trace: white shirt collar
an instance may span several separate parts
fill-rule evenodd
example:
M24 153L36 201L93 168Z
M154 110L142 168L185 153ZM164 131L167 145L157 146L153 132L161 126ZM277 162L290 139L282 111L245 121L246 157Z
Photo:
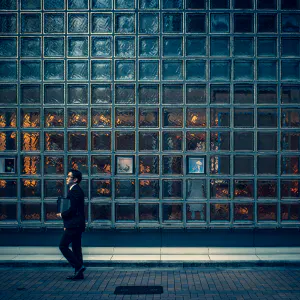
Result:
M71 185L69 190L71 190L76 184L76 183L72 185Z

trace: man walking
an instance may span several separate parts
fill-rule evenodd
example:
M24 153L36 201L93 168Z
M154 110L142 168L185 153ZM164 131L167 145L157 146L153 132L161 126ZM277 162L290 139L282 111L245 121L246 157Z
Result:
M83 273L86 269L83 264L82 251L81 242L82 234L85 230L84 203L84 193L79 185L82 179L82 173L77 170L71 169L68 173L66 180L68 187L68 193L67 198L69 198L70 204L69 209L57 214L60 217L62 217L64 225L64 232L61 238L59 248L64 256L75 270L74 275L66 277L67 279L74 280L84 279ZM69 246L72 242L72 250L69 249Z

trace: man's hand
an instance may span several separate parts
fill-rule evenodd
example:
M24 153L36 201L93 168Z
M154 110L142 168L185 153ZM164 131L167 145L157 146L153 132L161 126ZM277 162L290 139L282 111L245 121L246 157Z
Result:
M56 216L61 218L61 213L57 213Z

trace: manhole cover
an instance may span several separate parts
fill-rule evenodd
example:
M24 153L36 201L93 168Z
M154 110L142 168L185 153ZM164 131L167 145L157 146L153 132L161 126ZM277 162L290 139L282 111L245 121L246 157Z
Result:
M117 287L116 288L114 294L118 295L123 294L121 295L138 294L162 294L163 292L163 287L161 286L119 286Z

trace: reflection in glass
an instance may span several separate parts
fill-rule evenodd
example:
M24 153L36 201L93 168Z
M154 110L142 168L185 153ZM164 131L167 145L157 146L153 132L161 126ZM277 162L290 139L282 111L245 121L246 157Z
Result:
M281 123L282 127L287 127L291 128L294 127L299 128L300 126L300 109L298 108L282 108L281 111Z
M111 109L109 108L92 108L92 118L91 123L92 127L110 127L111 125Z
M226 104L230 103L230 86L228 85L211 85L211 87L210 92L211 90L210 97L210 103L214 103L215 104L219 103L220 104Z
M64 157L62 156L45 156L44 159L44 174L49 174L51 175L56 174L63 175L64 173Z
M291 175L295 175L299 174L299 162L300 164L299 157L297 156L282 156L281 159L281 174L285 174L285 175L289 174Z
M254 184L253 180L234 180L234 198L253 198L254 196Z
M6 151L17 150L17 132L11 131L6 131L4 132L0 132L0 151Z
M23 179L21 182L21 197L24 198L40 198L41 196L41 184L40 180L32 179Z
M277 181L275 180L258 180L257 183L257 197L260 198L276 198L277 196Z
M234 111L234 127L253 127L254 125L254 110L250 108L248 109L239 109L235 108Z
M17 205L14 203L0 203L0 222L12 221L16 221L17 219Z
M254 90L253 85L246 85L236 84L234 87L234 103L245 104L253 104L254 100ZM242 72L246 72L245 68Z
M92 179L91 184L91 197L94 198L111 198L112 193L111 186L111 180L107 179L106 180L96 179Z
M229 183L230 185L230 180L228 179L214 179L210 180L210 194L211 198L230 198L230 188Z
M182 156L163 156L163 175L183 175L183 163Z
M64 133L62 132L45 132L45 150L48 151L63 151L64 149Z
M183 196L182 186L183 184L182 180L173 180L169 179L171 180L163 180L163 199L170 198L177 198L181 199Z
M230 173L230 156L228 155L219 155L217 156L211 156L210 159L210 174L221 175L229 175Z
M223 14L211 14L211 32L215 33L219 33L220 32L225 33L230 31L230 16L231 15L222 13Z
M88 162L88 158L85 154L85 156L68 156L68 169L72 169L79 170L85 175L86 174L88 174L88 168L89 170Z
M0 179L0 198L16 198L17 196L17 180L14 180Z
M21 155L21 160L22 168L21 166L22 174L27 175L36 175L41 173L40 170L40 156L27 156L23 155L22 157Z
M162 98L163 104L182 104L183 102L183 86L181 85L169 85L165 84L164 86L163 84Z
M159 109L157 108L140 108L139 111L139 127L158 127L159 125Z
M22 150L25 151L36 151L40 149L40 133L38 132L22 132L21 137Z
M135 125L135 108L116 108L115 113L115 127L134 127Z
M138 89L139 99L139 103L142 104L158 104L159 102L159 86L157 85L144 85L140 84Z
M275 85L257 85L257 103L260 104L276 104L277 102L277 86Z
M56 215L57 213L57 203L55 202L44 202L44 217L46 222L49 221L61 221L61 218Z
M17 126L16 121L17 120L16 109L8 109L2 108L0 114L0 128L4 128L15 127Z
M94 151L107 151L111 150L111 134L110 132L94 131L91 134L91 150Z
M72 84L68 85L68 104L86 104L88 101L88 86L86 85L70 85Z
M253 210L253 204L247 203L235 203L234 206L234 221L253 221L254 217Z
M193 222L202 221L206 221L206 204L204 203L188 203L186 206L186 218L187 222Z
M186 117L186 126L189 127L206 127L206 109L204 108L187 108Z
M173 132L169 131L171 132L163 132L163 151L168 151L170 150L177 151L175 150L180 151L182 150L182 142L183 136L182 132Z
M210 206L210 219L212 222L215 221L230 221L230 205L228 204L215 203L211 203Z
M116 150L129 150L127 151L133 150L134 152L135 148L135 132L115 132L115 136Z
M210 111L210 126L213 127L229 127L230 125L230 109L228 108L211 108Z
M135 204L125 204L117 203L116 205L115 203L116 217L116 222L123 222L121 221L134 222L135 220Z
M45 180L44 183L44 197L50 198L51 197L57 198L59 196L63 196L64 192L64 180Z
M21 203L21 221L41 221L41 203Z
M140 180L139 181L139 198L146 199L159 199L159 180L155 179L142 179Z
M205 199L207 196L207 191L206 193L207 188L206 187L206 183L205 179L187 179L186 191L187 199Z
M257 158L257 171L259 175L262 174L277 174L277 157L276 155L270 156L265 156L259 155Z
M254 133L252 132L245 131L243 132L237 131L235 132L234 133L234 150L240 151L247 150L253 150L254 148Z
M92 222L105 221L111 221L111 204L105 204L95 203L91 203L91 220Z
M88 112L87 109L74 109L68 108L68 127L87 127L87 117Z
M116 180L115 183L115 197L118 198L135 198L135 180L131 179L127 180Z
M211 132L210 135L210 149L213 151L219 151L230 150L230 132L223 131L225 132L219 131L221 132Z
M21 114L22 122L21 127L26 128L35 128L40 127L40 110L38 109L21 109Z
M92 156L91 159L91 174L111 174L111 156L109 155L105 156Z
M281 204L281 221L300 221L300 204L296 203L291 203L287 204Z
M111 85L107 84L101 85L96 84L92 84L91 87L91 103L94 104L108 104L112 103L112 98L111 94L112 92Z
M258 132L257 135L257 143L258 151L268 151L277 150L277 133L275 132Z
M159 149L159 133L157 132L139 132L139 150L142 151L158 151Z
M186 87L186 103L189 104L205 104L207 100L206 99L206 86L204 85L198 85L187 84Z
M284 85L282 85L281 90L281 103L287 103L285 104L295 103L299 103L300 101L300 86Z
M139 174L144 174L142 175L149 174L159 174L159 156L155 155L140 155L139 158Z
M44 117L45 123L44 121L44 126L48 128L51 127L63 127L64 125L64 109L62 108L55 108L57 109L51 108L46 108L44 111Z
M258 203L257 208L257 220L260 221L277 221L277 204L262 204Z
M68 132L68 150L79 151L87 151L87 133L85 132Z
M298 132L282 132L281 135L281 149L284 151L299 151L300 149L300 133Z
M135 102L135 85L123 85L119 84L121 85L115 85L115 103L118 104L134 104Z
M299 190L299 185L300 181L298 180L281 180L281 198L299 198L300 195Z
M278 117L277 113L277 109L258 109L257 112L257 126L260 127L277 127L277 121Z
M164 203L163 206L163 222L170 221L178 221L182 222L183 216L183 205L181 204L170 204Z
M159 220L159 205L157 204L143 204L139 203L139 221L142 222L156 221L157 223Z
M48 85L44 85L44 103L47 104L64 104L64 85L60 84L55 85L49 84L50 85L46 84Z

